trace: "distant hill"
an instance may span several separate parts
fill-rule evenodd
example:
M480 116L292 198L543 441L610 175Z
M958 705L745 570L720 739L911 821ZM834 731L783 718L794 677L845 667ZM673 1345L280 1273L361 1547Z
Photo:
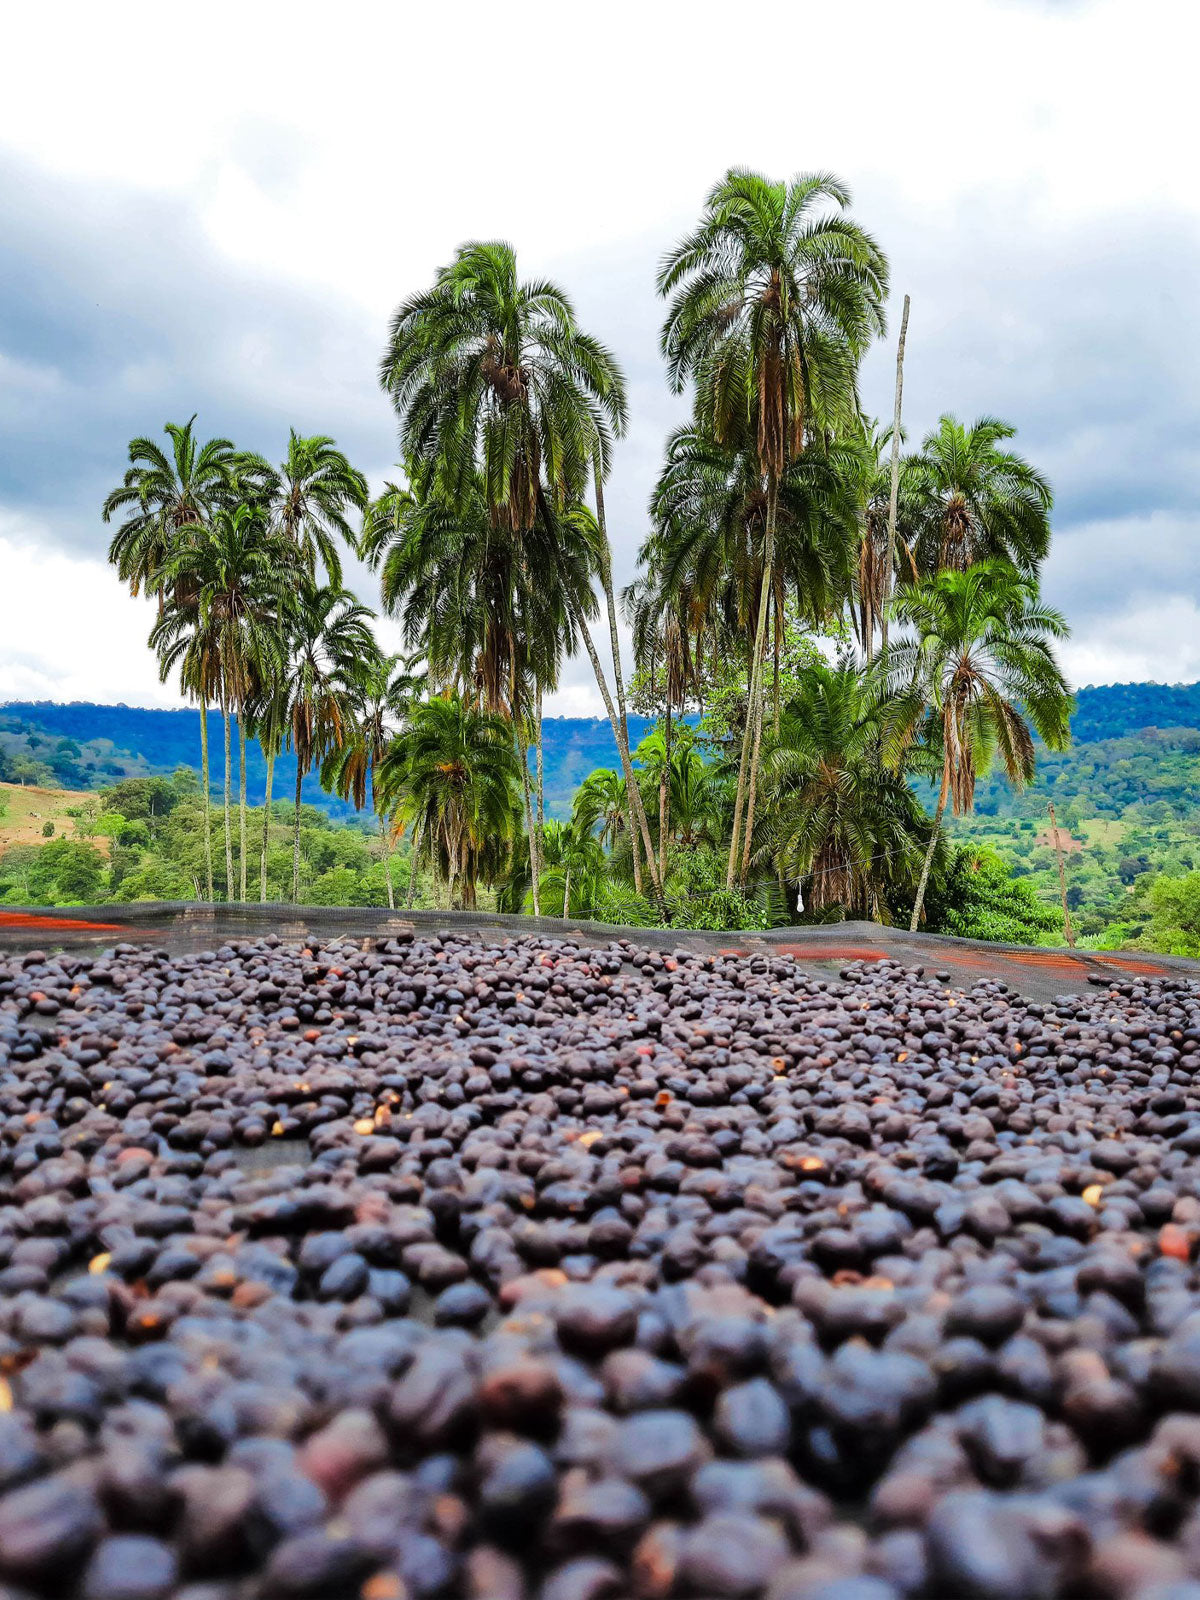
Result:
M0 705L0 781L43 782L70 789L94 789L127 777L170 773L180 766L199 767L199 723L194 709L163 710L85 703L11 702ZM1060 757L1045 757L1044 775L1033 794L1016 801L1015 810L1044 810L1043 787L1065 796L1081 784L1099 799L1110 786L1123 791L1110 797L1111 810L1181 782L1185 804L1195 804L1191 763L1178 757L1192 754L1188 740L1169 741L1175 761L1163 763L1163 748L1115 749L1111 743L1139 735L1144 729L1200 730L1200 686L1138 683L1080 689L1072 727L1077 749ZM594 768L617 765L616 745L606 719L548 718L543 726L547 806L553 815L565 816L578 783ZM1004 813L1014 804L1005 781L993 775L980 786L981 813ZM211 778L215 787L223 784L223 730L219 713L209 712ZM303 798L338 818L352 815L352 808L324 794L312 773L303 785ZM266 765L257 745L249 745L247 783L251 802L262 801ZM286 753L277 764L273 794L286 799L294 790L295 767ZM636 744L650 725L646 718L631 717L631 740ZM1099 754L1078 748L1097 744L1109 746Z
M1200 683L1185 685L1166 685L1154 683L1133 683L1103 686L1088 686L1076 692L1076 712L1072 719L1072 736L1078 742L1090 742L1119 738L1150 728L1181 728L1200 729Z
M199 713L194 709L164 710L87 703L9 702L0 705L0 782L48 782L67 789L96 789L128 777L169 774L182 765L200 769ZM617 764L616 746L607 719L546 718L543 739L547 804L553 815L566 815L577 785L595 768ZM213 786L223 785L223 727L219 712L209 711L210 773ZM264 795L266 767L260 749L252 743L247 751L247 791L251 803L260 803ZM303 782L302 797L337 817L353 815L353 807L323 793L314 772ZM295 762L285 753L276 764L273 798L287 798L294 792ZM650 725L648 718L630 717L631 740L636 744Z

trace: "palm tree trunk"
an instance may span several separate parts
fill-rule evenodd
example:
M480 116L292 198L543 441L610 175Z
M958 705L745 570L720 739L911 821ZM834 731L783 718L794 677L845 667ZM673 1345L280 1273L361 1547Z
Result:
M536 688L535 719L536 781L536 827L538 860L540 868L545 859L544 794L543 732L542 721L542 687L539 681Z
M380 818L380 830L383 843L386 887L387 891L389 909L395 911L395 901L391 867L391 845L390 830L385 820Z
M275 758L274 749L266 751L266 776L262 841L260 864L260 903L267 903L267 863L269 843L270 812Z
M529 851L533 907L533 915L540 918L540 864L537 837L534 822L527 758L528 753L527 748L522 745L518 735L518 755L521 767L525 813Z
M231 818L232 802L232 771L231 718L228 706L223 703L221 707L224 727L224 832L226 867L226 903L232 902L234 898L234 883Z
M730 854L727 872L727 890L732 890L736 873L736 864L741 818L745 800L745 794L753 732L752 701L757 668L756 659L752 656L748 663L747 698L744 726L738 769L738 780L730 843Z
M409 882L407 894L407 909L411 910L414 904L416 887L418 858L419 832L415 829L410 845L410 861Z
M246 766L247 742L243 715L240 711L237 719L239 743L239 876L240 902L245 904L247 899L248 850L247 845L247 811Z
M669 780L671 753L671 707L668 699L665 714L665 759L659 781L659 872L660 882L665 882L667 867L667 843L669 828Z
M640 831L646 860L650 870L653 893L665 921L668 914L656 868L654 850L644 806L635 779L626 741L621 740L617 715L598 654L585 619L578 608L574 608L575 620L587 651L614 735L617 739L626 787L627 804L632 814L630 820L631 840L635 841Z
M299 904L300 898L299 885L300 879L300 843L301 821L301 792L303 773L301 764L297 753L294 820L293 855L293 903Z
M755 717L752 749L739 877L739 882L744 885L749 874L757 793L757 780L760 757L763 715L762 697L760 697Z
M761 748L765 695L765 637L759 667L758 693L755 701L754 732L749 774L742 857L740 867L740 880L744 885L749 873ZM767 530L764 555L764 579L761 604L768 603L768 585L773 567L775 540L775 525L778 497L778 482L769 485ZM774 585L772 582L769 593L770 602L774 601Z
M203 804L203 832L205 857L207 902L211 904L214 900L210 783L207 712L207 703L203 699L200 706L201 728L202 780Z
M571 875L569 859L565 869L564 884L564 903L562 917L563 922L569 921Z
M635 819L632 801L626 795L626 812L625 821L629 834L635 893L640 896L643 891L643 881L642 860L637 830L634 824Z
M781 647L783 632L783 604L777 595L775 602L772 621L774 653L773 718L774 733L777 740L780 734L781 693Z
M605 595L613 663L618 719L614 725L624 772L631 768L628 732L628 722L619 644L619 638L611 566L611 552L607 537L602 475L598 459L594 464L594 482L598 527L601 535L602 555L601 577ZM642 894L642 872L638 841L638 830L635 826L634 799L627 796L628 817L631 845L635 892ZM653 860L652 850L647 833L646 850L649 860Z
M738 870L739 833L742 823L742 808L745 803L745 862L748 862L757 784L756 777L763 708L763 683L766 647L766 628L773 587L772 579L779 480L772 472L768 480L767 512L762 579L747 710L747 730L744 738L727 875L727 889L732 891ZM742 865L743 879L747 869Z
M448 853L448 909L454 910L454 890L458 869L458 863L457 842L455 842Z
M944 760L941 785L928 847L925 856L918 884L910 925L910 932L916 932L921 916L929 877L939 835L941 823L947 799L949 783L949 762Z

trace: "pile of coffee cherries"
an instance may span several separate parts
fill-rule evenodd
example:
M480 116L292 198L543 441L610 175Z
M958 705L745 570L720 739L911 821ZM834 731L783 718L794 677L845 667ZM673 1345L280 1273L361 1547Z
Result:
M955 991L944 974L883 962L819 979L783 957L671 955L530 937L496 945L447 936L286 944L272 937L187 956L124 945L98 958L37 952L0 961L0 1600L1198 1600L1200 1586L1200 984L1144 978L1034 1005L995 982Z

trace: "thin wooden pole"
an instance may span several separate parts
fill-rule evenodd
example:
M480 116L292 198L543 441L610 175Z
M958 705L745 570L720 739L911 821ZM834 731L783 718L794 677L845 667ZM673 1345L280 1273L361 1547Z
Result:
M881 650L886 653L888 645L888 609L892 593L894 575L897 514L903 378L903 367L910 303L910 296L905 294L897 352L897 364L891 451L887 559L883 590L883 604L881 622Z
M1049 801L1049 812L1052 831L1057 858L1061 897L1064 916L1064 929L1068 944L1073 949L1075 945L1075 938L1067 903L1065 873L1061 841L1055 818L1054 803Z

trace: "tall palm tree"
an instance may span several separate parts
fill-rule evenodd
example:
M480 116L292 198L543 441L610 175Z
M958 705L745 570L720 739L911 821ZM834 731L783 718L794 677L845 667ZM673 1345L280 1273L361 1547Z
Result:
M1000 447L1015 435L1015 428L993 417L982 417L968 426L945 414L923 441L909 471L918 525L914 551L919 568L926 575L945 569L962 570L977 562L1004 559L1027 576L1034 575L1049 550L1052 492L1046 479L1017 452Z
M526 767L522 780L527 812L527 831L536 857L541 840L529 787L526 751L530 742L541 749L540 710L542 688L556 686L564 649L574 643L575 626L563 607L563 583L578 564L577 551L559 549L553 516L542 516L518 540L509 529L496 526L488 512L482 477L477 474L463 485L457 503L449 497L434 471L418 468L411 473L411 486L403 491L392 484L369 513L363 548L369 563L380 567L384 610L401 618L407 641L426 657L432 680L511 720L520 758ZM540 763L537 775L537 818L543 811ZM535 909L539 898L539 873L533 873ZM570 581L587 585L588 568Z
M352 466L330 437L320 435L305 437L290 429L286 457L277 469L261 457L244 457L245 470L258 481L258 492L269 507L274 528L290 541L301 562L315 580L320 566L326 583L334 588L342 586L342 570L339 541L356 549L358 540L347 515L352 510L365 511L369 498L366 478Z
M455 687L490 711L516 718L526 707L527 678L554 682L562 650L562 619L546 614L553 601L554 585L547 581L547 567L558 562L551 531L540 521L517 544L508 532L492 525L480 477L467 481L455 502L433 475L417 471L405 490L392 485L368 513L363 551L369 565L380 570L383 610L401 622L408 645L425 655L433 683Z
M947 570L900 593L894 604L896 617L915 631L889 653L889 670L893 686L909 699L911 726L923 718L931 745L939 752L941 775L932 832L919 880L910 926L914 932L920 920L929 874L948 800L956 816L972 809L976 782L997 754L1011 783L1018 787L1031 780L1036 763L1032 729L1052 751L1067 746L1072 696L1053 652L1052 641L1067 636L1063 616L1039 600L1035 583L1019 574L1005 561L979 563L964 572Z
M164 584L177 598L165 613L156 631L163 641L192 630L209 641L217 667L217 695L224 723L225 755L224 809L227 900L235 898L231 828L232 723L236 716L239 742L239 889L242 902L246 899L248 861L245 756L247 723L263 684L281 674L279 597L295 572L296 558L291 543L270 529L260 509L243 504L218 508L208 523L187 525L163 567Z
M718 444L702 429L693 425L677 430L668 440L665 463L651 499L652 530L639 555L666 603L688 602L691 630L699 640L702 622L738 636L756 633L761 602L766 498L754 450ZM822 441L790 464L778 487L772 613L791 598L799 614L817 625L829 621L842 604L850 579L850 553L858 512L860 464L855 447Z
M762 847L773 856L782 878L796 882L809 909L820 913L835 907L879 920L888 888L911 885L921 853L925 816L904 775L921 752L904 741L903 709L885 695L878 674L864 673L846 658L833 665L820 660L806 668L783 716L780 735L770 744L763 764L767 820L761 828ZM892 756L890 762L881 761L881 750Z
M180 529L205 523L219 505L230 501L236 453L231 441L218 437L201 443L194 434L195 415L184 425L166 423L164 430L170 441L169 452L147 437L134 438L129 444L129 465L121 485L105 497L102 520L108 524L118 512L127 512L110 541L108 559L135 597L142 592L162 598L164 563L175 547Z
M857 414L857 365L871 338L882 331L888 272L886 259L869 234L845 215L851 197L845 185L828 173L802 175L789 183L775 183L745 169L732 169L711 189L700 225L665 258L658 278L659 293L673 296L661 340L672 388L680 394L689 380L695 384L696 423L719 444L736 445L752 436L755 461L765 490L760 597L752 661L749 708L734 813L727 880L730 890L738 873L740 836L745 825L740 874L746 875L753 824L762 727L766 626L775 568L776 525L781 481L812 436L847 426Z
M398 414L405 459L435 470L451 503L460 508L474 491L477 473L490 522L522 546L538 522L553 516L560 531L569 532L566 511L582 500L590 474L595 478L598 518L603 516L602 482L608 471L611 442L625 427L624 380L610 351L579 327L568 296L549 280L521 280L512 246L502 242L472 242L462 247L431 288L405 301L395 314L379 372ZM620 663L607 541L597 519L592 561L606 591L618 680ZM614 706L610 716L626 776L630 768L627 727ZM588 614L575 607L571 620L585 637L594 671L604 673L587 628ZM636 785L629 784L630 801L637 806ZM650 847L644 816L637 820ZM607 707L612 697L601 683Z
M160 617L167 603L161 574L165 562L177 545L181 529L206 522L217 506L228 502L232 493L235 452L232 442L221 437L200 443L194 434L195 415L184 425L167 423L164 430L170 441L169 451L147 437L137 437L129 443L129 465L121 485L105 498L102 518L107 524L120 512L126 513L109 544L108 558L135 597L143 591L158 598ZM207 900L213 901L213 881L207 701L203 691L184 686L199 702L204 820L203 826ZM198 685L205 677L201 671L191 682Z
M598 440L606 455L611 436L624 428L624 383L611 353L577 326L569 298L554 284L545 280L521 281L512 247L502 242L472 242L460 248L450 266L440 270L432 288L405 300L394 316L379 375L400 416L403 454L413 461L439 461L452 497L480 470L489 513L497 523L519 534L533 528L543 491L559 509L583 496Z
M690 641L691 673L698 697L704 682L702 663L710 656L715 676L721 676L727 663L745 656L748 710L741 740L746 747L755 660L751 640L756 636L762 589L766 497L754 451L724 447L696 427L678 430L668 442L667 459L650 503L654 526L640 553L647 589L643 608L659 629L672 620ZM774 725L778 732L781 698L781 669L790 616L819 628L836 620L853 586L852 555L860 503L861 454L853 444L820 442L790 464L778 488L774 569L771 580L766 629L774 662ZM634 632L639 661L646 667L654 657L652 644Z
M480 875L496 876L504 868L520 814L518 762L505 718L469 706L456 694L421 702L412 708L407 725L391 745L377 768L376 783L383 806L392 812L400 810L429 850L447 884L452 906L457 893L465 910L477 904L477 883Z
M355 686L361 663L378 650L370 626L371 613L347 591L332 585L318 587L303 581L290 592L284 618L288 650L284 715L288 742L296 756L293 844L293 900L299 902L300 872L301 790L304 776L346 738L352 715Z
M425 675L413 671L417 658L404 658L377 650L362 662L352 685L349 720L343 725L342 737L325 758L321 773L322 785L363 810L369 795L379 818L389 909L396 909L391 869L392 827L381 808L375 782L376 771L401 728L415 697L424 687Z

